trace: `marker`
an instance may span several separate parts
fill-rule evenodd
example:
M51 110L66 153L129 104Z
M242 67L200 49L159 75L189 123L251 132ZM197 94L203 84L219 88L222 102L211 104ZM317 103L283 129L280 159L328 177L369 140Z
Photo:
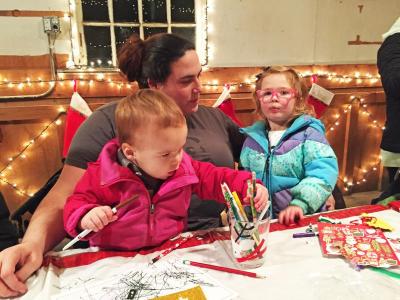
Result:
M63 247L62 251L69 249L72 246L93 231L90 229L86 229L79 234L73 239ZM121 201L119 204L112 208L113 215L114 214L116 214L118 209L120 209L125 206L130 204L131 203L139 197L139 195L135 195L130 198L124 201Z
M183 262L184 264L198 267L203 268L230 273L235 274L251 277L256 278L266 278L266 276L264 275L257 274L257 273L240 270L231 268L214 265L203 263L193 261L185 260Z
M293 238L297 238L310 237L317 236L318 234L319 233L311 232L302 232L298 233L294 233L293 235Z
M179 248L182 244L186 243L192 236L193 235L188 235L190 236L185 237L178 241L172 246L169 248L163 251L157 256L152 259L150 263L150 265L153 264L174 250Z

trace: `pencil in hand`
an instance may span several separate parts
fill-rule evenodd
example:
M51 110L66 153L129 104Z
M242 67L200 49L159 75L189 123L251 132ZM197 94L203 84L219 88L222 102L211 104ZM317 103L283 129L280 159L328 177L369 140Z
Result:
M256 193L255 174L256 173L252 172L252 178L251 182L250 180L247 181L248 187L248 193L250 197L250 204L253 221L255 223L257 220L257 212L255 208L254 197Z
M80 233L73 239L63 247L62 251L69 249L69 248L92 232L92 230L90 229L86 229ZM139 197L139 195L135 195L130 198L126 200L120 202L119 204L112 208L112 211L115 215L117 212L117 210L122 208L130 204Z

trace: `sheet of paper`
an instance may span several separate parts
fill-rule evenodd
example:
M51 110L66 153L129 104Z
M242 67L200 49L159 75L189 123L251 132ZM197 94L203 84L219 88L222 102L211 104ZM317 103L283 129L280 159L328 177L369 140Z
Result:
M123 266L120 270L120 273L113 272L109 277L101 280L98 278L90 278L88 273L85 278L77 278L73 281L67 282L63 282L61 286L61 293L53 296L52 300L88 299L151 299L156 297L173 293L200 285L208 299L234 299L238 294L224 287L214 279L207 275L200 269L182 264L180 260L173 258L174 259L160 261L152 265L145 263L136 263Z

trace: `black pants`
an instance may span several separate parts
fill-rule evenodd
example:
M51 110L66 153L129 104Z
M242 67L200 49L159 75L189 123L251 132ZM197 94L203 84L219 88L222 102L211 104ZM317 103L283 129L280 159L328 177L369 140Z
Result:
M380 194L378 198L372 199L371 204L375 204L380 201L385 199L395 194L396 194L400 193L400 176L395 177L396 173L397 173L398 169L397 167L386 167L389 177L389 186Z
M15 227L8 218L4 219L0 219L0 251L4 250L4 249L17 244L18 242L18 238L17 231Z
M388 172L389 180L389 184L393 183L395 179L395 176L399 168L397 167L386 167L386 168Z

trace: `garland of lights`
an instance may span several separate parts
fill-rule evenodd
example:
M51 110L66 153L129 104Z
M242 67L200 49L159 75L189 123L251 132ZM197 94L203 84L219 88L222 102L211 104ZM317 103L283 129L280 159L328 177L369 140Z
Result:
M24 144L24 145L21 151L12 157L8 158L8 162L0 171L0 183L9 185L12 188L20 195L24 196L29 197L33 196L33 193L28 193L24 190L18 188L17 184L9 182L5 176L7 171L12 170L12 164L20 158L24 159L28 156L24 153L40 138L45 138L48 134L46 133L49 128L53 125L61 125L62 121L60 119L61 116L65 114L65 112L60 112L55 119L46 126L44 128L39 134Z
M315 77L341 83L347 83L352 80L356 80L356 83L360 84L364 81L368 81L373 84L379 81L380 77L379 75L373 76L369 73L362 75L356 72L354 75L348 75L332 73L325 73L317 72L315 75L310 72L305 72L300 75L305 78L310 78L315 79ZM42 86L46 83L58 83L62 86L64 82L70 82L73 86L73 79L64 79L61 75L58 80L42 80L40 77L36 80L32 80L28 77L25 81L10 81L5 77L0 83L0 87L5 85L10 88L17 87L20 91L26 85L30 87L33 84L38 84ZM90 85L94 82L106 82L112 84L116 84L121 87L124 85L129 88L132 86L124 80L117 80L105 79L105 75L102 73L97 74L95 79L84 79L82 74L79 78L80 85L84 85L88 81ZM246 79L242 82L234 82L228 83L231 86L233 90L243 87L248 87L255 88L254 80L255 76L252 76ZM221 84L215 79L202 84L207 89L216 89L224 87L227 83ZM95 63L91 61L91 67L87 68L92 69ZM102 61L98 59L97 64L101 66ZM112 65L112 61L108 61L108 65Z
M378 121L373 118L371 113L367 110L367 104L363 103L365 99L354 96L350 96L350 102L343 110L343 114L336 114L334 120L325 127L328 128L327 134L335 130L335 127L339 126L341 120L350 109L355 102L360 102L362 113L367 115L370 120L372 120L372 126L384 130L384 126L378 123ZM30 87L34 84L38 84L43 87L46 82L52 84L56 82L61 86L68 82L72 88L74 85L74 79L64 79L64 76L61 72L60 78L55 81L53 80L43 80L39 78L36 80L32 80L28 78L24 81L8 81L5 77L4 81L0 81L0 86L6 86L9 88L17 87L20 91L26 86ZM348 82L349 78L359 80L370 80L371 83L375 83L378 79L379 75L375 77L367 73L366 75L362 75L356 72L354 76L346 75L342 75L334 73L321 73L313 74L310 72L306 72L301 75L304 77L311 77L316 76L330 80L334 80L339 78L339 83L341 78L346 78L346 83ZM105 79L105 75L102 73L98 73L94 79L90 79L84 78L82 73L77 81L80 86L87 84L91 87L95 82L109 84L112 86L116 86L121 89L125 86L128 90L132 87L131 84L123 80L117 80ZM1 176L4 176L4 171L11 167L11 163L15 161L16 158L20 157L24 158L23 153L32 144L28 144L19 154L8 160L10 160L6 167L0 170L0 176L0 181L13 187L21 195L30 196L22 190L18 189L15 184L8 182L5 178L1 178ZM243 82L229 83L234 91L236 88L247 87L254 88L255 84L249 77ZM362 167L362 171L364 175L361 179L356 181L357 186L358 185L366 181L365 177L370 173L377 170L380 163L380 159L368 170ZM224 86L216 79L202 84L208 90L213 89L217 89ZM339 178L339 180L343 182L345 191L350 191L355 184L346 178ZM59 115L56 120L49 124L34 140L41 136L46 131L50 125L58 120Z
M28 194L23 190L19 189L16 184L8 181L4 176L6 171L12 169L12 164L19 158L26 158L25 153L27 149L33 145L35 141L41 137L46 137L46 132L52 124L60 125L62 121L58 119L66 112L63 111L58 114L58 116L50 123L35 137L25 144L24 148L17 154L12 157L8 159L8 164L6 164L4 168L0 170L0 180L3 184L7 184L17 191L18 194L28 196L32 196L32 194ZM342 118L351 110L353 104L359 102L361 105L361 109L362 113L368 116L368 118L372 120L372 126L375 128L379 128L385 131L385 126L379 124L377 120L373 118L371 113L367 110L367 104L364 103L364 99L353 95L350 98L350 102L343 110L343 114L336 114L334 120L326 126L330 130L326 132L328 134L336 129L334 127L338 127ZM355 184L347 179L347 177L341 178L342 177L337 178L343 183L345 192L350 192L354 185L359 185L367 181L365 178L371 173L377 171L380 164L380 158L377 162L372 165L369 169L365 168L361 168L363 175L361 179L355 181ZM89 85L92 81L94 80L90 80Z
M330 130L326 132L328 134L333 131L340 125L340 120L350 111L352 107L355 103L359 102L361 106L360 109L363 115L367 115L370 120L372 120L372 127L379 129L385 130L385 126L379 124L377 120L373 118L371 113L367 110L367 104L364 103L365 99L352 95L350 98L350 102L343 110L343 114L336 114L334 119L331 123L326 126ZM359 185L368 181L365 179L369 174L378 170L380 163L380 156L378 161L373 164L369 169L365 168L361 168L361 171L363 174L362 178L359 179L354 182L347 179L347 177L342 178L338 176L338 180L342 182L344 186L344 190L351 193L352 188L356 185Z

